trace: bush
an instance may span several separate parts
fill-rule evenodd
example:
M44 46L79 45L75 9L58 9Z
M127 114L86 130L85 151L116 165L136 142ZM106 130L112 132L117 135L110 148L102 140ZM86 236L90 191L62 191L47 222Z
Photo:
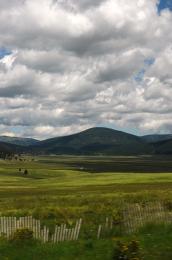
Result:
M85 244L85 248L88 249L93 249L93 241L91 239L87 239L89 240L86 240Z
M26 168L24 171L24 175L28 175L28 170Z
M142 259L140 251L139 242L134 240L128 243L117 242L117 244L115 248L113 256L113 260L140 260Z
M172 201L166 201L164 204L164 206L168 211L172 211Z
M11 241L14 242L29 242L33 241L33 231L26 228L22 228L24 229L17 229L13 234L11 238Z

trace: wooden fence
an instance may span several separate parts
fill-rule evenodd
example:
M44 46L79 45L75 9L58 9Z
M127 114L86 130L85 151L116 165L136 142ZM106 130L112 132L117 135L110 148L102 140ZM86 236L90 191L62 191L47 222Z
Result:
M45 243L46 242L50 242L57 243L63 241L67 241L78 240L80 232L82 222L82 218L78 220L73 228L67 228L67 224L62 224L59 226L56 225L53 233L50 232L49 228L45 226L41 227L41 225L40 220L35 219L31 216L24 216L26 217L21 217L18 219L15 217L0 217L0 236L4 236L9 240L16 230L26 228L33 231L33 237L40 240ZM113 218L111 217L106 217L105 222L102 224L98 226L97 235L97 239L100 239L107 230L111 230L113 227Z
M33 235L35 239L38 239L45 243L46 242L50 242L57 243L63 241L78 240L82 222L82 219L79 219L76 223L75 227L71 228L67 228L67 224L63 224L59 226L55 226L55 230L53 234L50 233L49 228L45 226L41 227L41 225L40 220L35 220L37 219L32 218L32 216L28 216L24 217L20 217L18 220L16 217L0 217L0 236L5 236L8 240L16 230L24 228L28 228L28 229L33 231Z
M112 229L114 225L113 217L106 217L105 221L104 223L99 225L98 227L97 234L97 239L100 239L103 235L105 232L112 230Z
M116 226L120 227L120 230L128 233L135 232L141 227L150 222L157 223L172 223L172 210L168 209L163 203L159 202L140 203L130 204L126 205L124 209L121 209L121 219L118 221L114 221L113 217L106 217L104 222L98 225L95 235L93 234L94 238L96 234L97 239L104 238L102 237L112 235L115 230ZM55 226L54 231L50 232L49 228L45 226L41 226L40 220L36 220L31 215L26 217L21 217L18 219L15 217L0 217L0 236L5 236L8 240L17 229L27 228L33 231L33 235L35 239L38 239L45 243L46 242L58 243L64 241L69 241L78 240L81 231L82 219L79 219L76 223L74 227L69 228L66 224L62 224L58 226Z
M123 227L126 232L130 233L135 232L141 227L148 223L153 223L157 224L162 223L167 224L172 223L172 211L167 208L166 208L164 204L160 202L148 202L150 203L136 204L131 204L127 205L123 211Z

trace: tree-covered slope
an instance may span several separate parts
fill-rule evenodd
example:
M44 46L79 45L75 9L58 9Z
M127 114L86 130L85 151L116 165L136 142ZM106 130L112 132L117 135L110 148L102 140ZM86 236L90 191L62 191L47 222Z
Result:
M99 154L126 155L141 154L151 153L153 149L140 138L136 136L130 134L115 130L107 128L99 127L95 127L76 134L71 135L67 136L54 138L39 142L31 147L32 151L39 153L43 153L64 154L86 154L90 155Z
M38 141L38 140L30 138L15 137L5 136L0 136L0 142L4 142L6 143L18 145L25 146L29 146L37 143Z
M172 134L154 134L150 135L146 135L141 137L145 142L150 143L154 143L164 141L171 139L172 139Z
M159 142L153 144L154 149L156 154L161 154L168 155L172 154L172 139L168 140L167 140Z

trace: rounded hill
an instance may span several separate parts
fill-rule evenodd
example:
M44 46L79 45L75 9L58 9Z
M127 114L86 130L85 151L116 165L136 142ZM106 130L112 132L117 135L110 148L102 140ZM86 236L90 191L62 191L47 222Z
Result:
M147 144L140 138L136 136L124 132L102 127L91 128L86 130L79 133L74 134L62 137L58 137L45 140L38 143L32 146L35 152L59 154L71 154L92 155L102 155L106 154L113 155L130 155L145 154L151 151L151 147Z

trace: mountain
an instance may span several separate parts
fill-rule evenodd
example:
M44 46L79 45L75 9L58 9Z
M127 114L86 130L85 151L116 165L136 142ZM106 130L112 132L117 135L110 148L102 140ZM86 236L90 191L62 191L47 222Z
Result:
M145 142L150 143L154 143L164 141L171 139L172 139L172 134L163 134L165 135L161 134L163 135L159 134L155 134L153 135L146 135L141 137Z
M40 142L38 140L30 138L13 137L5 136L0 136L0 142L12 144L23 146L28 146L36 144L38 142Z
M23 148L22 146L14 145L16 144L11 144L3 142L0 142L0 157L5 154L12 154L19 153L23 152Z
M172 155L172 139L168 140L167 140L154 143L153 146L156 154L171 155Z
M94 127L96 128L91 128L79 133L61 137L57 137L41 141L30 138L9 137L5 136L0 136L0 155L5 154L25 153L44 154L57 154L80 155L125 155L158 154L172 154L172 135L149 135L140 137L120 131L102 127Z
M152 147L146 143L140 138L131 134L126 133L119 131L107 128L101 127L95 127L76 134L74 134L67 136L48 139L37 143L29 147L30 151L35 153L50 154L61 154L82 155L130 155L145 154L152 153Z

